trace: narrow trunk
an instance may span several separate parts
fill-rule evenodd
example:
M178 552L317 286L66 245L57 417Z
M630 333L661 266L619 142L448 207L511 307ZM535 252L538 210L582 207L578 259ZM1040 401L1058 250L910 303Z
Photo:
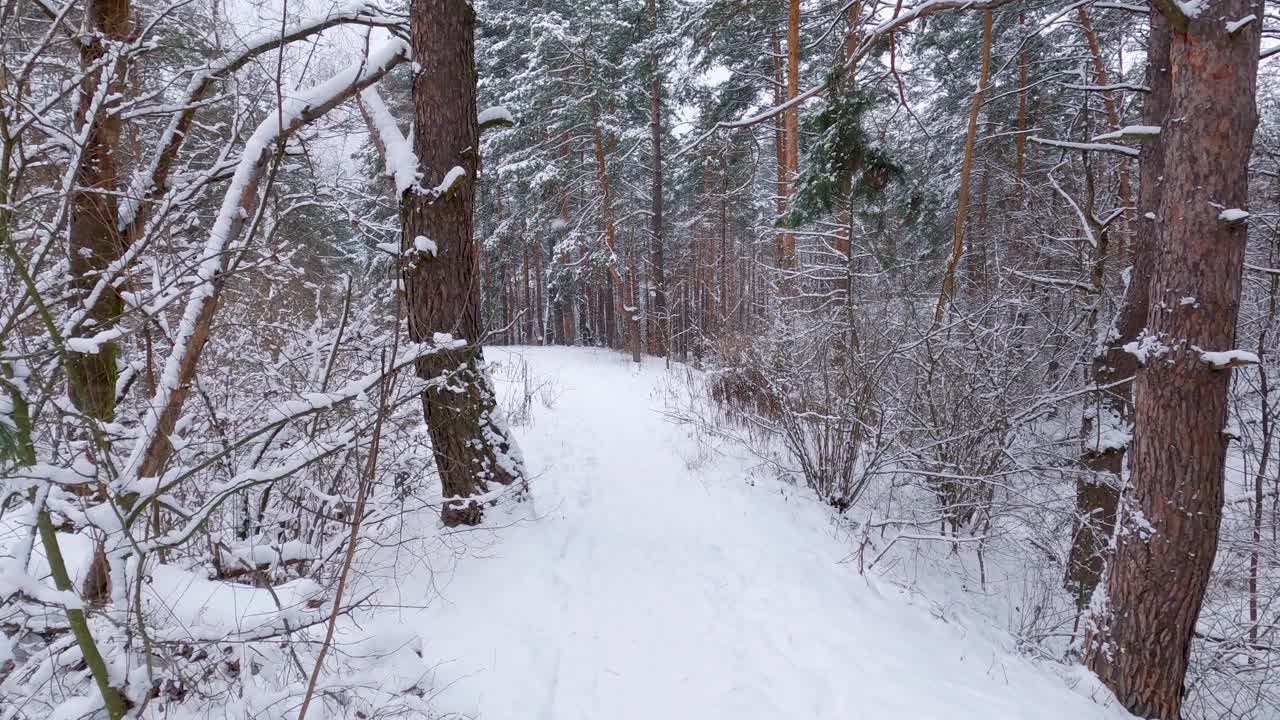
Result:
M1089 473L1078 478L1076 487L1078 526L1072 542L1066 580L1080 610L1088 608L1095 590L1104 577L1119 503L1121 473L1133 423L1133 385L1127 382L1098 392L1092 397L1082 424L1082 462ZM1132 244L1133 260L1129 280L1114 329L1108 334L1115 339L1103 345L1091 364L1090 375L1095 386L1106 387L1133 377L1138 369L1137 357L1123 349L1126 344L1136 341L1147 322L1157 223L1145 218L1157 212L1161 194L1164 151L1163 142L1146 142L1141 149L1138 206L1139 223ZM1165 120L1170 107L1169 34L1167 22L1157 13L1152 15L1148 49L1147 88L1143 111L1143 123L1159 127Z
M664 254L663 201L664 186L663 179L662 119L663 81L658 50L654 49L650 55L650 123L652 162L652 212L650 220L649 259L649 283L652 306L647 316L650 320L649 329L649 339L650 351L657 356L665 356L669 349L667 345L670 328ZM653 36L657 35L659 24L657 0L649 0L648 7Z
M1257 115L1254 102L1261 33L1257 19L1230 33L1221 18L1263 17L1262 0L1220 0L1190 18L1171 0L1153 2L1152 44L1160 45L1165 29L1156 25L1158 15L1168 24L1170 85L1169 108L1159 138L1165 159L1155 219L1155 252L1146 330L1141 341L1151 349L1135 383L1135 429L1130 458L1131 476L1122 513L1127 532L1117 532L1117 548L1108 580L1106 609L1088 642L1088 664L1128 710L1144 718L1179 719L1191 642L1216 551L1222 512L1230 365L1207 363L1201 352L1234 349L1246 236L1246 223L1219 216L1223 209L1247 207L1248 162Z
M721 328L726 328L729 317L729 296L728 285L729 277L727 264L728 260L727 186L727 174L724 160L722 155L721 162L720 184L719 233L719 321Z
M535 302L532 298L532 289L530 275L530 256L529 249L530 241L522 236L521 248L522 252L522 285L521 300L522 306L521 329L521 344L534 344L534 333L536 309Z
M774 143L777 184L776 206L778 218L782 218L786 214L789 202L788 145L787 125L785 119L786 113L774 117ZM771 34L771 47L774 60L774 104L779 105L784 102L785 92L785 84L780 41L776 31ZM777 233L776 262L778 268L786 268L790 266L794 251L794 237L781 230Z
M641 362L641 356L638 308L634 296L628 296L628 285L620 272L616 246L616 224L613 209L611 189L609 184L603 135L601 127L601 112L598 101L593 96L589 103L593 124L593 135L598 183L601 191L603 218L608 255L606 261L614 283L614 310L621 319L625 318L628 346L636 363ZM584 49L581 54L586 85L592 86L592 76L590 63Z
M537 326L537 341L539 345L547 345L547 331L544 302L542 260L542 242L539 236L535 235L533 239L534 247L533 259L534 267L533 271L534 289L534 302Z
M495 414L496 403L479 344L482 338L476 245L471 230L479 145L475 103L474 12L467 0L416 0L410 21L414 57L431 58L432 71L416 73L413 84L415 114L414 147L425 174L424 186L437 185L451 168L460 167L466 174L438 199L422 193L408 193L403 207L404 244L411 248L419 235L432 239L438 249L434 256L423 256L404 268L410 335L415 342L430 342L437 333L447 333L467 342L466 346L429 355L420 360L416 369L421 377L442 382L423 393L423 407L442 484L442 519L447 526L479 524L483 511L480 502L468 499L492 491L491 483L506 485L525 482L517 448Z
M791 102L799 93L800 23L800 0L789 0L788 11L786 101ZM783 112L785 143L784 151L786 188L789 194L798 173L798 106L792 105ZM796 262L796 239L794 234L788 232L783 235L782 267L787 268L795 267Z
M934 323L941 323L953 296L955 285L955 274L962 257L964 248L963 241L978 119L989 77L993 22L992 11L988 10L983 14L982 58L979 82L971 104L960 176L960 183L956 216L953 231L953 244L951 257L943 277L942 287L935 313Z
M799 93L800 21L800 0L789 0L787 50L787 72L786 101L791 102ZM798 167L798 108L794 104L784 111L784 121L786 137L786 165L788 184L794 182Z
M1017 122L1017 132L1015 136L1015 189L1016 197L1021 198L1026 197L1023 188L1024 164L1026 140L1027 101L1028 87L1028 68L1029 62L1028 51L1024 44L1019 54L1019 84ZM1019 17L1019 26L1025 25L1025 17L1020 12Z
M1262 449L1254 480L1253 510L1248 580L1249 608L1249 639L1253 644L1259 640L1259 585L1265 481L1270 457L1273 431L1269 398L1269 385L1264 365L1259 373L1260 379L1259 393L1261 417ZM1264 357L1267 332L1265 328L1260 335L1257 355L1261 361ZM1275 316L1274 281L1269 306L1268 328Z
M837 303L847 306L851 303L852 259L852 214L849 199L844 199L837 216L838 229L835 247L841 267L839 272L835 273L834 289ZM855 54L860 38L859 28L861 12L861 0L856 0L850 7L846 17L848 26L844 46L844 60L847 66L847 87L850 94L856 90L856 75Z
M1099 86L1105 87L1110 84L1110 77L1087 8L1080 7L1077 13L1095 71L1096 81ZM1118 198L1122 208L1129 208L1133 206L1128 158L1120 159L1118 170ZM1109 129L1116 132L1122 128L1118 105L1113 90L1104 90L1102 94ZM1132 212L1126 209L1119 220L1120 231L1117 235L1117 255L1122 257L1130 242Z

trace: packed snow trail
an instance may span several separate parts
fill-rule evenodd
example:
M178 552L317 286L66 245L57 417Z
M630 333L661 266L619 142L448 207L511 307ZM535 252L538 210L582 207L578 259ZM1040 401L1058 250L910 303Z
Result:
M940 618L881 579L860 576L846 563L850 545L835 538L826 509L772 480L749 481L743 460L700 456L688 429L666 421L656 391L664 376L661 360L649 359L639 372L618 354L580 349L523 349L485 352L497 363L524 357L536 378L554 385L552 408L535 404L531 423L516 429L534 478L531 505L514 514L535 519L504 525L508 518L490 516L494 529L466 533L472 551L432 579L428 606L416 623L439 709L485 720L748 720L885 718L966 720L1126 718L1067 687L1063 679L991 640L994 633Z

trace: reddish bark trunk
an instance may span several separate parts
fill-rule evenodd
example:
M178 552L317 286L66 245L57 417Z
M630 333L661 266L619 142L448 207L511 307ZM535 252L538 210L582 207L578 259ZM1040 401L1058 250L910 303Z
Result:
M1110 85L1110 77L1088 11L1085 7L1080 7L1077 12L1094 67L1097 84L1103 87ZM1130 181L1129 162L1126 158L1119 161L1118 172L1118 198L1121 206L1125 208L1133 207ZM1112 91L1106 90L1102 94L1109 130L1116 131L1121 130L1121 120L1117 102ZM1130 243L1132 212L1126 209L1119 221L1120 225L1117 246L1117 255L1122 256Z
M1103 578L1119 500L1119 482L1128 442L1101 443L1102 431L1108 424L1128 433L1133 421L1133 385L1124 384L1096 393L1082 427L1082 462L1091 474L1077 479L1077 511L1079 518L1068 564L1067 584L1081 610L1088 608L1093 592ZM1092 362L1091 377L1096 386L1108 386L1134 376L1138 368L1136 357L1123 349L1126 344L1137 340L1147 321L1156 225L1145 217L1158 211L1164 160L1164 143L1147 141L1141 149L1138 206L1139 221L1132 245L1133 265L1112 340ZM1165 122L1169 107L1171 86L1169 68L1169 29L1163 17L1154 13L1148 45L1147 92L1143 113L1143 123L1158 126Z
M1179 717L1191 642L1216 551L1222 510L1229 368L1216 369L1202 360L1201 351L1234 349L1246 234L1245 224L1220 218L1221 209L1247 206L1247 167L1257 115L1254 101L1261 33L1257 20L1229 33L1222 18L1262 17L1262 0L1226 0L1210 3L1199 17L1187 18L1172 0L1153 2L1152 45L1169 40L1170 97L1159 140L1165 160L1154 223L1154 262L1145 335L1158 344L1138 372L1135 390L1135 432L1130 453L1131 479L1121 516L1126 531L1120 532L1108 584L1108 602L1088 642L1088 664L1131 712L1142 717L1173 720Z
M943 276L942 288L936 308L934 322L941 322L952 299L955 291L955 275L964 251L963 241L978 119L989 77L993 24L992 11L988 10L983 15L982 58L979 81L971 105L964 154L961 168L957 210L953 231L953 246L950 260Z
M785 113L775 116L775 127L774 132L777 185L776 205L778 217L781 218L786 214L789 203L789 182L788 127ZM781 46L777 33L773 32L771 36L775 75L774 80L774 100L776 106L785 100L785 81L781 53ZM777 235L776 262L779 268L789 267L794 256L794 236L781 230Z

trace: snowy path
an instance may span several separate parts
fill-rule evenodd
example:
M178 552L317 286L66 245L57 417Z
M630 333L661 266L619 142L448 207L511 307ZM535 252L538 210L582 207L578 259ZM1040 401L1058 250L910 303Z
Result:
M416 623L427 659L436 664L437 706L486 720L668 720L722 718L740 720L895 718L925 719L1084 718L1120 717L1067 688L1061 679L987 640L988 632L937 619L922 605L911 605L891 584L863 578L839 562L849 548L834 538L820 506L782 496L776 483L747 484L742 466L730 458L690 465L697 452L685 429L668 423L655 411L662 363L651 359L639 374L618 355L583 350L521 349L537 376L551 378L560 392L552 409L536 406L532 424L517 430L535 479L533 509L539 520L473 536L492 544L461 560L448 577L435 577L437 595ZM490 351L492 360L504 361L505 353Z

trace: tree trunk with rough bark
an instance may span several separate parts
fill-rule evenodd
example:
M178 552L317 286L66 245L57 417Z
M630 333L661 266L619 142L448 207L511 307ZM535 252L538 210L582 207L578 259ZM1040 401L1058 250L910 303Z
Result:
M1147 142L1141 147L1137 221L1131 245L1133 261L1119 314L1099 355L1094 358L1089 372L1095 386L1108 388L1095 393L1082 424L1082 462L1090 474L1077 479L1077 522L1068 564L1066 583L1081 611L1088 608L1095 589L1104 577L1119 500L1121 475L1133 421L1133 384L1121 382L1137 374L1137 358L1123 347L1137 340L1147 321L1156 224L1145 217L1158 211L1165 150L1162 142ZM1169 37L1167 22L1158 14L1153 14L1149 41L1143 123L1157 127L1165 121L1170 102Z
M789 102L795 99L799 92L800 30L800 0L789 0L788 11L786 100ZM786 186L789 194L798 173L798 106L792 105L784 111L784 131L785 139L784 152ZM782 267L789 268L794 267L796 262L796 239L793 233L788 232L783 235Z
M1014 197L1019 201L1019 205L1025 203L1026 194L1023 185L1026 138L1027 101L1028 97L1028 78L1029 52L1025 44L1019 52L1019 78L1018 107L1016 123L1015 146ZM1019 12L1019 30L1025 26L1025 16Z
M122 256L124 249L119 226L118 184L116 154L121 132L121 119L109 109L120 96L121 62L106 62L99 72L88 72L80 88L78 109L82 124L88 117L81 163L76 168L68 236L68 260L76 295L73 304L79 308L88 302L86 319L77 330L77 336L91 336L106 329L119 318L124 306L117 288L109 283L95 299L89 295L107 268ZM100 343L94 353L68 352L67 368L70 398L80 412L97 421L112 421L116 406L117 347L115 342ZM86 71L108 55L107 44L127 41L130 9L128 0L90 0L85 9L85 25L88 31L80 50L80 67Z
M482 358L478 250L474 241L472 217L479 148L474 59L474 11L466 0L415 0L411 17L411 34L414 58L430 58L429 66L417 72L412 83L415 112L414 145L424 176L423 187L436 187L455 166L465 173L437 198L430 192L407 193L402 207L404 246L412 249L418 236L434 241L436 253L414 252L403 269L410 337L417 342L431 341L438 332L467 342L466 346L425 356L416 364L419 376L439 383L423 393L423 407L443 490L442 519L447 526L479 524L483 513L482 501L472 499L495 490L495 485L525 484L526 478L515 442L497 416L495 396Z
M1135 430L1130 453L1131 478L1121 509L1116 554L1109 572L1106 603L1087 642L1088 664L1128 710L1141 717L1174 720L1180 716L1191 643L1217 547L1222 512L1230 363L1215 363L1202 352L1234 349L1246 236L1245 223L1222 212L1247 205L1247 167L1257 115L1255 97L1263 8L1262 0L1223 0L1209 3L1191 18L1172 0L1157 0L1152 7L1168 25L1170 96L1159 139L1165 159L1154 223L1154 261L1146 328L1138 344L1147 351L1135 385ZM1232 30L1223 19L1242 19L1252 14L1256 19ZM1152 43L1160 43L1163 29L1153 22Z
M788 136L785 112L774 117L774 146L776 169L776 208L778 217L782 218L786 214L789 203L790 185L789 181ZM783 65L781 57L781 46L778 34L775 30L771 35L772 53L774 57L774 104L778 105L785 101L785 81ZM789 267L794 256L794 236L784 231L778 231L775 252L775 262L780 269Z
M668 317L667 281L665 274L663 215L663 185L662 112L663 82L658 51L654 49L650 55L650 123L652 162L652 214L650 220L649 259L649 284L651 288L652 305L648 314L650 319L648 336L650 352L660 357L667 355L670 321ZM649 0L648 6L652 32L656 38L659 26L657 0Z
M93 291L109 267L124 254L124 241L119 230L118 175L116 158L122 123L110 106L121 96L122 62L106 62L97 73L87 70L103 60L111 50L106 44L126 41L129 29L129 0L91 0L85 7L85 25L88 31L80 48L80 66L86 73L79 92L78 113L84 138L83 155L75 171L68 231L68 263L75 292L71 302L73 309L86 309L86 316L73 335L84 338L102 332L119 320L124 304L115 284L107 284L95 297ZM86 418L107 423L115 418L118 347L116 342L99 343L93 352L66 352L67 392L73 404ZM103 604L109 595L110 581L104 547L100 539L95 541L93 561L81 588L84 600L91 605Z

